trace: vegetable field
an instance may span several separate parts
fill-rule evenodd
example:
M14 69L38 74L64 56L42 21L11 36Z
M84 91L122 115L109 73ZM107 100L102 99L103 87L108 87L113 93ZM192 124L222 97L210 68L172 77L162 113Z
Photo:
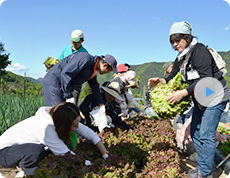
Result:
M131 177L151 177L162 178L186 177L186 174L180 174L180 160L174 140L175 134L168 120L160 120L150 119L143 117L138 117L126 122L132 125L133 129L127 132L119 129L100 133L100 136L108 149L111 153L120 157L117 161L104 160L95 146L83 139L80 142L77 147L77 156L65 155L64 157L51 155L40 163L39 167L36 171L36 175L34 177L78 177ZM91 166L85 166L85 160L91 160Z
M111 153L120 157L121 159L116 162L104 161L95 146L82 139L81 139L77 149L77 156L73 156L67 155L63 157L56 157L51 155L40 163L39 168L36 173L35 177L53 177L57 176L66 177L141 177L183 177L185 176L180 174L180 164L179 155L176 149L176 145L174 141L175 135L168 120L158 120L143 117L139 118L133 118L132 120L126 121L134 128L128 132L118 129L101 133L100 136L108 149ZM40 96L26 96L26 97L14 95L0 95L0 135L8 128L18 122L33 115L41 105L45 105L44 98ZM89 166L85 166L85 160L90 160L92 164Z
M149 118L143 116L141 117L133 117L129 120L125 120L133 129L129 131L123 131L119 129L107 130L99 134L104 144L111 154L118 156L119 159L116 161L104 160L95 146L84 139L83 138L79 139L79 143L77 147L76 156L70 155L68 154L64 156L55 156L51 154L40 163L35 175L32 177L135 177L139 178L146 177L154 177L158 178L165 177L186 177L185 172L181 173L181 169L180 166L182 161L178 152L175 141L175 132L172 127L169 119ZM0 135L8 128L18 122L35 114L35 113L39 107L45 105L44 97L40 96L26 96L26 97L15 95L0 95ZM221 150L225 152L225 155L229 153L229 143L221 145ZM91 164L90 166L85 166L85 160L90 160ZM223 129L219 132L226 132Z
M15 95L0 95L0 135L8 128L16 123L33 115L37 110L40 106L45 105L44 97L42 96L32 96L28 95L24 97L25 96Z

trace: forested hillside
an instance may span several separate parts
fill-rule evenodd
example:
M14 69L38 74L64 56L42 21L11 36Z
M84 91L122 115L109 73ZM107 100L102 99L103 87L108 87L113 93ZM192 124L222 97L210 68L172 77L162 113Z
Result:
M140 88L138 89L133 90L133 93L138 94L140 94L142 97L144 94L147 90L147 83L149 78L154 77L163 77L164 72L162 67L164 63L160 62L149 62L151 63L146 63L138 65L131 65L131 69L135 71L140 78ZM229 84L230 86L230 50L226 52L219 52L219 53L227 63L227 68L228 72L226 76L225 77ZM113 75L105 75L103 76L99 76L99 81L105 81L111 79L111 76Z
M11 72L7 72L7 75L3 78L5 79L1 81L0 92L11 93L27 94L42 95L43 91L42 90L42 77L37 80L34 79L29 77L25 78L22 76L17 75ZM147 82L149 78L154 77L163 77L163 69L162 67L164 63L160 62L149 62L151 63L146 63L138 65L131 65L131 70L134 70L137 74L137 75L140 79L140 85L139 89L132 90L135 95L136 94L143 96L144 94L147 90ZM219 52L222 57L226 61L227 65L228 72L225 78L228 82L230 85L230 51L226 51L228 52ZM108 74L102 75L98 75L98 80L100 84L101 84L106 81L110 81L112 77L112 73Z
M43 95L42 84L38 81L34 79L29 77L25 77L15 74L11 72L7 72L7 74L2 79L0 83L1 84L0 89L0 93L17 94L26 95L24 94L35 95Z

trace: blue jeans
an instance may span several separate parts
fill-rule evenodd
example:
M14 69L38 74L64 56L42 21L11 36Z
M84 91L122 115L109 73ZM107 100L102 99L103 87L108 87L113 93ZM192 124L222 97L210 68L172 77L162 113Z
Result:
M197 167L200 172L202 176L210 175L213 169L215 150L215 140L216 130L222 113L225 108L227 101L219 104L215 106L201 109L201 110L197 107L194 108L192 117L191 128L191 136L194 143L195 148L198 154L198 158Z
M228 111L224 111L221 116L220 122L221 122L225 123L230 122L230 117L228 113Z

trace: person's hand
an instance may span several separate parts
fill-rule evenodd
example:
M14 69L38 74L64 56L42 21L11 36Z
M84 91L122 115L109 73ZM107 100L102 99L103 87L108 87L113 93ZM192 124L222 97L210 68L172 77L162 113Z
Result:
M148 81L148 88L150 89L154 86L158 84L160 82L160 78L158 77L154 78L150 78Z
M172 93L173 94L169 97L168 98L168 102L173 103L173 104L178 102L184 97L188 95L188 93L186 89L182 90L178 90Z
M110 153L108 153L109 157L105 160L113 163L119 162L125 159L121 156L117 156Z

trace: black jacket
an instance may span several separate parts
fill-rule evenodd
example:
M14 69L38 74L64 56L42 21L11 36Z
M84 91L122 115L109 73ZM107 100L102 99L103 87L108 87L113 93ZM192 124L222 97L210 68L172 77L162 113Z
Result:
M226 84L226 82L222 75L222 73L218 68L211 54L207 48L207 47L200 43L197 43L192 50L191 53L188 63L189 64L191 64L192 68L197 71L200 76L200 78L192 80L187 80L187 74L186 77L186 83L190 84L189 85L189 87L187 87L188 94L191 95L192 95L194 103L194 104L200 108L202 108L202 106L198 104L194 97L194 89L197 82L202 78L209 77L213 77L219 80L222 84L224 87ZM180 65L178 61L178 58L176 58L175 62L174 62L172 71L170 75L166 78L165 77L166 82L167 82L173 78L180 70ZM190 69L189 65L188 64L186 68L186 74Z
M82 112L85 117L86 121L86 125L95 131L97 131L99 130L91 125L91 120L89 114L93 109L94 107L99 106L95 98L91 93L89 96L88 94L80 105L79 108L81 112ZM128 125L123 121L121 119L118 115L114 109L114 107L112 103L108 103L105 98L104 93L101 93L102 97L103 95L103 100L105 104L106 114L110 116L112 120L112 122L116 127L120 127L123 130L129 130L130 128L130 126Z

